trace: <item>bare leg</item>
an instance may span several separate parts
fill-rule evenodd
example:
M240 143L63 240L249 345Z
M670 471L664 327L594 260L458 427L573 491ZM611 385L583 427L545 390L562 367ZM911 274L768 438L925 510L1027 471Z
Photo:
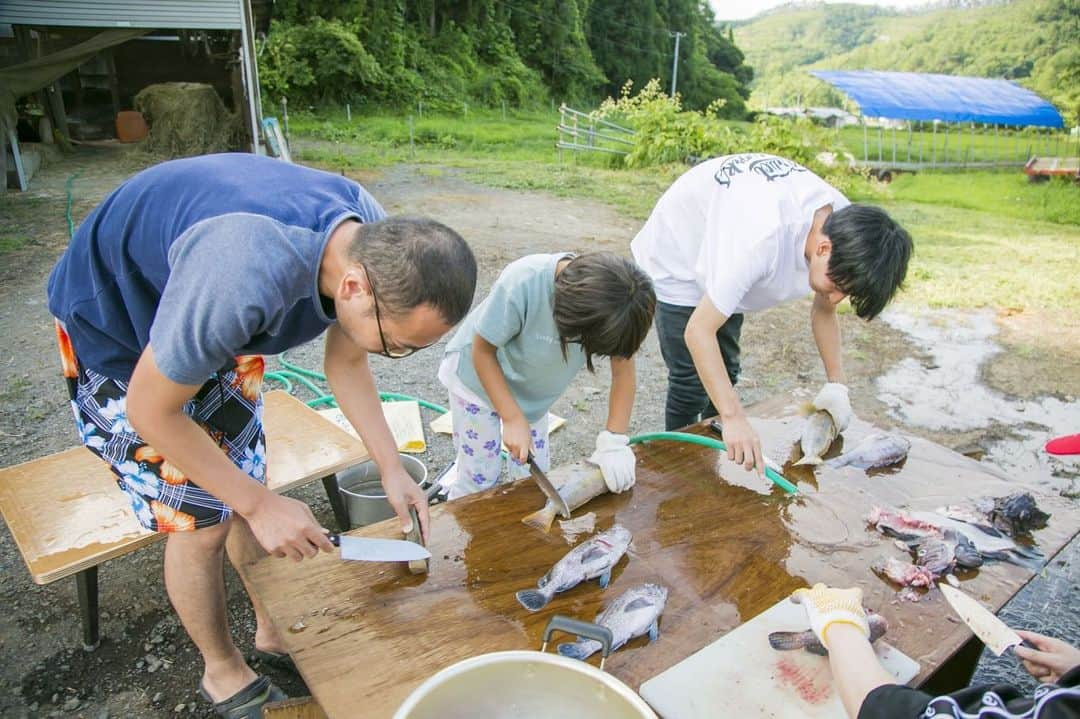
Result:
M166 545L164 567L167 592L181 622L203 657L205 667L202 681L206 692L217 702L232 696L256 679L257 675L247 664L232 640L227 622L223 568L223 551L232 521L215 526L189 532L174 532L169 534Z
M261 603L248 585L243 575L239 570L241 566L265 557L267 553L258 543L245 519L235 515L231 527L226 544L226 550L230 561L241 577L253 606L256 619L255 647L260 650L278 653L284 653L286 649L281 636L273 624Z

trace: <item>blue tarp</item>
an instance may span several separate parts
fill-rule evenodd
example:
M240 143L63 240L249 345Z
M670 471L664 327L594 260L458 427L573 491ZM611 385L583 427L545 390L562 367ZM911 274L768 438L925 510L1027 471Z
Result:
M975 122L1016 126L1038 126L1060 128L1064 125L1061 115L1054 106L1033 92L1006 80L904 72L862 71L812 71L813 75L829 83L846 94L859 105L864 116L926 121L939 120L950 122Z

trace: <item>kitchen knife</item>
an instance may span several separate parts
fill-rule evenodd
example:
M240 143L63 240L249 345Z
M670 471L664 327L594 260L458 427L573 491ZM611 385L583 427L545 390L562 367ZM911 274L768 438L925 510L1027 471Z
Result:
M532 453L530 452L528 457L528 461L532 478L543 492L554 504L559 514L564 518L569 519L571 515L570 509L565 501L543 471L538 466Z
M346 560L383 562L405 562L430 559L431 555L427 549L412 541L348 536L331 533L327 536L332 544L341 548L341 559Z
M942 582L938 586L954 610L973 632L995 655L1000 656L1009 648L1018 645L1031 646L996 616L974 599L963 592Z

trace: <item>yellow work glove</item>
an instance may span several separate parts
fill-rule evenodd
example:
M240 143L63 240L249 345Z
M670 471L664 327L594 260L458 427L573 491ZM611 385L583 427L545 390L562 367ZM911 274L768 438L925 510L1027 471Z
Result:
M858 627L868 639L870 635L866 614L862 604L862 590L858 588L844 589L831 588L821 583L817 583L810 589L804 588L796 590L791 596L791 600L802 605L806 611L812 630L825 648L829 648L826 633L829 626L836 623L847 623Z

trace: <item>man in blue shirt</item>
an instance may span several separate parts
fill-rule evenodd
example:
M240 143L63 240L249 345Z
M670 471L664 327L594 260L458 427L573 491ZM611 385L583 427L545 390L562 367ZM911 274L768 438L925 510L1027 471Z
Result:
M426 535L427 499L401 465L395 443L384 418L367 357L371 351L398 359L436 342L468 312L475 289L476 260L460 235L431 220L390 218L363 188L346 178L254 155L224 154L166 162L135 175L110 194L81 225L48 280L49 307L54 316L75 417L84 444L110 465L144 527L169 533L165 556L166 588L179 617L206 661L200 691L224 717L257 716L261 704L284 695L249 667L227 631L221 550L225 548L234 564L255 558L261 550L299 560L332 547L306 504L271 492L265 486L265 450L261 422L262 357L301 345L326 331L325 372L336 399L379 467L387 497L407 530L410 506L416 508ZM256 650L283 659L281 639L256 603Z

